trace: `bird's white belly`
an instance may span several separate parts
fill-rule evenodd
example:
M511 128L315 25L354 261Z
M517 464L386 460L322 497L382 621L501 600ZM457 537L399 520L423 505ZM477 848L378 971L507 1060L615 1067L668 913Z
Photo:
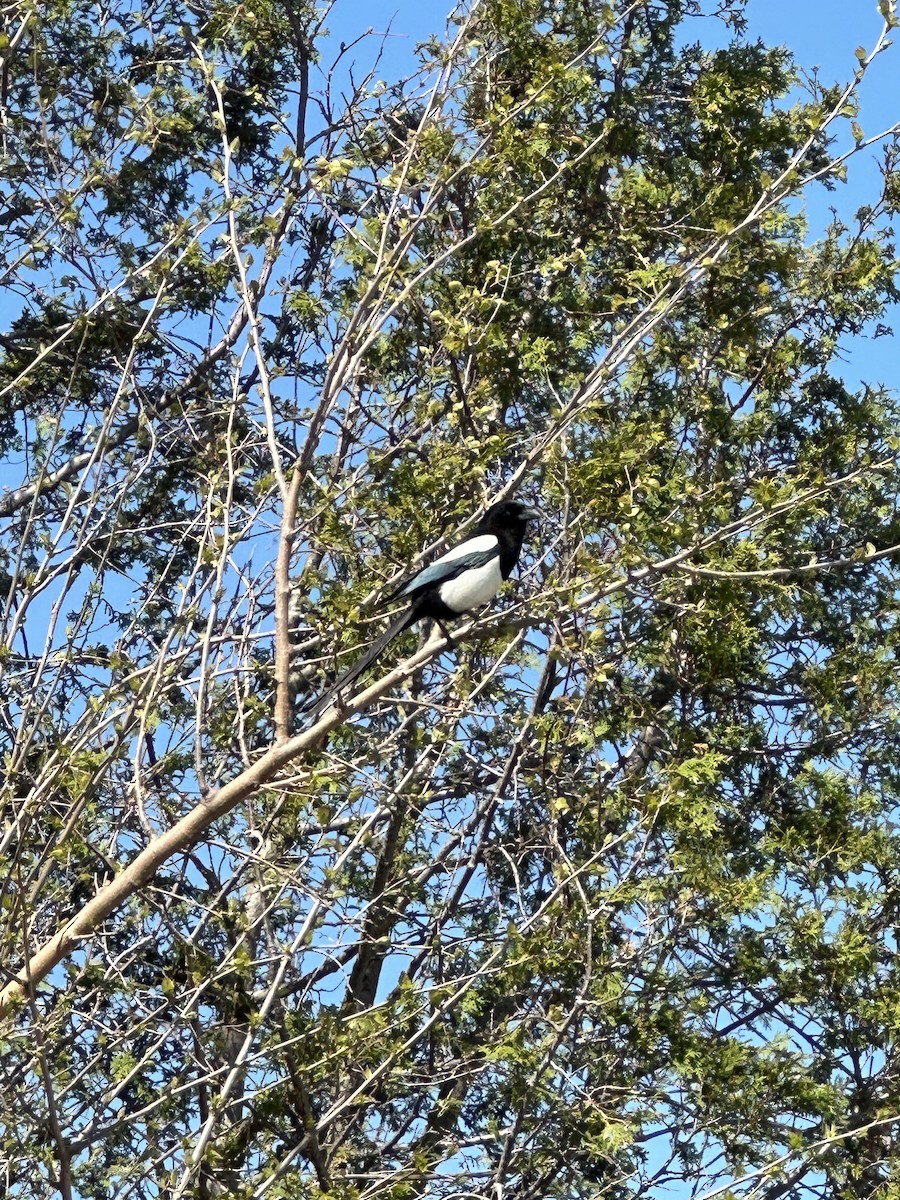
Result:
M457 578L446 581L439 585L438 592L440 599L448 608L457 613L461 613L481 606L494 597L502 582L499 557L495 557L483 566L465 571Z

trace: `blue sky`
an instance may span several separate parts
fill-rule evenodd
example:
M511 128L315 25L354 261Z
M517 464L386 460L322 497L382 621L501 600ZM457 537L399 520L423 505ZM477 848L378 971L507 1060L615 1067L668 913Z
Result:
M750 0L747 10L749 33L769 44L785 44L792 50L797 66L809 72L816 68L823 83L849 82L857 65L854 50L861 45L869 52L879 37L883 23L876 0ZM900 90L896 82L900 65L900 43L877 58L867 74L860 94L861 105L858 120L867 137L882 131L900 119ZM828 219L828 208L833 206L843 218L850 220L858 207L878 196L879 172L874 151L856 158L849 164L847 183L829 194L820 188L808 195L807 210L814 234L817 223ZM861 339L843 347L844 365L843 374L849 385L884 383L889 387L897 387L895 339L886 337L876 341ZM900 311L888 315L888 322L900 333Z
M872 46L883 24L875 0L748 0L749 34L774 44L786 44L792 48L799 63L808 68L819 65L825 78L847 80L855 67L854 51L857 45ZM327 25L336 38L355 36L367 26L378 32L391 31L385 46L384 73L387 78L401 71L411 60L415 43L444 30L449 0L368 0L364 7L353 0L337 0ZM875 72L866 109L874 129L879 117L887 125L900 106L889 80L890 54Z
M859 45L870 51L876 42L883 24L876 0L748 0L748 37L790 47L799 68L810 73L817 69L822 83L848 83L857 65L854 51ZM388 80L400 77L413 65L415 44L445 29L450 0L369 0L364 7L355 0L337 0L327 23L334 40L355 38L366 28L387 35L378 74ZM829 220L831 207L849 222L858 207L877 196L879 174L874 153L858 156L849 164L848 181L831 193L819 188L809 193L806 205L813 236ZM900 70L900 44L876 60L865 80L858 119L867 137L879 132L900 118L900 89L895 82ZM894 339L882 338L877 341L860 340L843 348L844 366L842 373L850 386L858 386L861 382L894 385ZM375 42L365 42L356 49L357 61L370 66ZM699 37L714 37L716 23L705 21L697 26ZM900 313L892 313L887 319L900 331ZM844 132L846 147L850 145L849 129Z

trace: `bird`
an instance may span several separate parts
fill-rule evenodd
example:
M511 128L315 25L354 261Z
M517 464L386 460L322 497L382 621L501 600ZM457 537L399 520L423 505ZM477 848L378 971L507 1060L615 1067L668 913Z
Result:
M539 509L515 501L493 503L486 511L470 535L404 581L379 603L380 608L402 600L409 604L362 655L319 697L306 707L306 714L313 720L337 701L340 694L352 685L378 658L392 640L421 619L433 619L449 637L444 623L482 606L495 596L503 581L509 578L520 557L528 522L542 517Z

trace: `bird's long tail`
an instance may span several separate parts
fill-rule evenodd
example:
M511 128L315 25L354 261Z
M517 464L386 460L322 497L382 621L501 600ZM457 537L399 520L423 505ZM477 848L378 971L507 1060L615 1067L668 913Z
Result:
M348 694L354 682L374 664L392 640L420 618L414 605L411 609L397 617L388 627L350 667L345 671L317 698L301 710L304 716L314 721L335 702L340 693Z

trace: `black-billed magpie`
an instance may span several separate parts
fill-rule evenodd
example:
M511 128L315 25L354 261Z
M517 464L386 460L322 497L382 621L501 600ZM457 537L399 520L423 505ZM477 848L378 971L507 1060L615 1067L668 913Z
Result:
M541 518L538 510L515 501L501 501L487 510L471 535L401 584L378 605L384 607L398 600L410 601L410 606L396 618L360 658L308 707L307 714L314 718L333 704L339 693L347 688L372 665L392 640L417 621L428 617L442 624L488 602L512 572L521 554L527 522Z

